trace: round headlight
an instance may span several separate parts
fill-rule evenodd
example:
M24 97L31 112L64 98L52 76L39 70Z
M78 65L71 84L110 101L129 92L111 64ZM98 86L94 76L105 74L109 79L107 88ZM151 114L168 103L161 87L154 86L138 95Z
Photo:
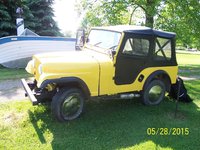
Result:
M39 75L40 74L42 74L42 64L40 64L38 68Z

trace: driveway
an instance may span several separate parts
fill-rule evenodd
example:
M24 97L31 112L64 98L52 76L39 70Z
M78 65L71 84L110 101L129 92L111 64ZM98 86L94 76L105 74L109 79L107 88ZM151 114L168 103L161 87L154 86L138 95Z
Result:
M0 102L2 102L14 100L21 100L25 99L24 92L24 90L21 83L20 79L17 79L13 80L6 80L0 81Z

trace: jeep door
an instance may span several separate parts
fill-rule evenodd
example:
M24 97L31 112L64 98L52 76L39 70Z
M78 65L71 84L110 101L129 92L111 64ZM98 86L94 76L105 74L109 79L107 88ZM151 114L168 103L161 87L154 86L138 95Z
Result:
M154 37L150 35L145 35L129 33L125 33L124 38L121 45L119 49L118 55L116 57L115 69L115 73L114 80L116 85L130 84L134 82L141 71L148 66L148 62L152 59L150 59L152 50L154 46Z

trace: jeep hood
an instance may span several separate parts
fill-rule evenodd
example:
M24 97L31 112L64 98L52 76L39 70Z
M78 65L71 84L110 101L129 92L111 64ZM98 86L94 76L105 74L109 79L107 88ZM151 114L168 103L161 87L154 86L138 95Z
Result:
M27 72L33 74L37 73L37 71L40 65L42 65L43 72L47 73L64 72L72 73L77 72L77 70L84 72L94 67L99 68L100 63L103 62L112 61L112 59L108 55L101 53L89 50L84 50L82 51L75 51L59 52L55 52L39 54L34 55L32 61L29 62L26 68Z
M96 61L92 55L90 53L81 51L70 51L66 52L58 52L46 53L34 55L33 58L34 58L40 62L42 64L49 63L53 64L51 63L82 63L89 62L93 63L91 62L96 62Z

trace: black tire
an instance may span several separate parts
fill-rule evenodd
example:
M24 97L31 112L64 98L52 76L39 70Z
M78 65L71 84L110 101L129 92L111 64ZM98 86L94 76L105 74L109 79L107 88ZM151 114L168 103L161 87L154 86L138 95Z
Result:
M61 122L68 121L75 119L78 117L79 117L83 110L84 104L84 97L81 90L75 88L71 89L69 89L63 88L65 89L61 89L58 93L56 93L52 100L51 107L53 116L59 121Z
M156 79L154 80L152 80L145 88L142 94L142 102L146 105L156 105L160 103L164 98L165 97L166 87L164 83L163 82L163 81Z

